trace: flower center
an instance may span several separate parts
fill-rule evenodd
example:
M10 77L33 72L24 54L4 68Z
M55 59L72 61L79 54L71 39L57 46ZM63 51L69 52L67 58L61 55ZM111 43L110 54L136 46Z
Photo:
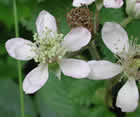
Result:
M124 69L124 71L127 75L127 76L131 78L132 77L136 79L139 79L140 77L140 56L136 55L135 56L126 58L126 59L121 62Z
M63 46L62 48L62 44L61 44L63 40L63 34L58 34L57 32L53 32L48 29L47 28L45 32L43 32L43 36L39 36L36 32L34 35L34 41L35 41L32 46L32 49L36 54L34 58L35 62L44 63L50 63L55 62L59 60L65 55L66 51L66 50Z

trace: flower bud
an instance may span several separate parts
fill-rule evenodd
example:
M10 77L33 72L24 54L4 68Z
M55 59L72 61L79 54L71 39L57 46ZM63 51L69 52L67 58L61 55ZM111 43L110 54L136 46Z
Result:
M126 11L129 16L135 18L136 19L140 19L140 0L126 0Z

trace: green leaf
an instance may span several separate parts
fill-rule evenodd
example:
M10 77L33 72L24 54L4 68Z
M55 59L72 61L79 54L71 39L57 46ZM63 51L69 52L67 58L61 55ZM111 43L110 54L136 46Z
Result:
M93 113L92 111L88 117L116 117L113 113L108 111L108 109L104 106L100 106L102 105L96 107L96 110L93 110Z
M136 111L129 113L127 113L126 117L139 117L140 115L140 106L138 106L138 109L137 107Z
M38 112L39 112L41 117L58 117L57 113L46 103L46 100L45 102L42 96L43 95L37 95L36 97L36 101L35 99L37 106Z
M126 16L125 11L124 13L124 8L115 9L111 8L104 8L101 10L100 17L101 24L104 24L104 22L110 22L111 21L120 23L122 20L123 22L123 20Z
M140 40L140 31L139 33L140 21L138 20L134 20L129 24L128 25L126 28L127 31L129 36L129 40L130 39L132 38L130 37L137 38Z
M111 113L108 109L104 109L106 108L103 104L100 105L99 100L97 102L97 98L99 95L96 91L105 85L104 81L94 81L86 79L83 79L79 80L70 78L63 76L62 75L62 80L59 80L51 73L48 81L44 87L37 93L36 98L37 104L39 108L39 110L42 116L40 117L45 117L45 113L43 108L44 108L49 106L54 112L57 116L58 117L58 115L62 117L85 117L85 116L89 117L91 114L91 112L94 116L94 112L100 111L95 108L99 106L99 104L103 109L104 110L106 110L106 116ZM101 100L104 99L104 95ZM103 90L102 94L105 93ZM39 103L39 102L43 102L44 103ZM96 96L96 100L95 98Z

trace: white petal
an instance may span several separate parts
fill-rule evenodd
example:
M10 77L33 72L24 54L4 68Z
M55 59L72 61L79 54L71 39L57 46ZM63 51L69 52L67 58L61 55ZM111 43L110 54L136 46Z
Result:
M62 44L68 51L76 51L80 49L89 43L89 42L91 38L91 34L87 29L82 27L77 27L79 28L73 28L64 38L64 40Z
M76 7L80 7L82 5L88 5L92 4L95 0L73 0L73 6Z
M48 65L46 64L40 64L40 65L27 74L27 75L24 80L23 84L23 88L26 94L31 94L37 91L38 90L47 82L48 78Z
M104 0L104 7L109 8L118 8L122 7L123 3L124 4L123 0Z
M31 49L33 48L31 48L32 42L31 41L20 38L13 38L7 41L5 47L6 45L6 50L7 50L9 55L14 58L18 60L28 60L32 59L35 54Z
M138 105L139 94L138 89L136 85L136 84L135 80L131 80L127 81L123 87L122 87L118 93L116 104L116 106L121 108L122 112L131 112L135 111L135 110Z
M65 75L70 76L74 78L78 78L78 79L87 77L90 71L88 63L82 60L72 59L62 59L59 64L61 69L64 74Z
M36 25L37 31L40 36L44 35L43 34L44 31L45 33L46 28L47 28L54 32L57 32L57 27L55 17L53 16L48 12L44 10L43 11L42 10L37 18L36 23Z
M106 46L114 53L119 55L120 53L125 52L127 53L129 48L128 37L127 33L119 24L112 22L106 22L103 27L102 32L102 38Z
M99 61L95 61L93 60L88 62L90 67L90 73L88 77L89 79L96 80L108 79L113 77L117 75L122 72L122 67L120 65L112 63L108 61L103 60Z

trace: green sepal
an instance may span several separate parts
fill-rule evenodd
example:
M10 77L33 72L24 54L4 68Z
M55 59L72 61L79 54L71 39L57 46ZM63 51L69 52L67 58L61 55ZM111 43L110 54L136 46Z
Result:
M56 63L52 63L48 65L49 67L49 71L54 73L56 77L60 80L61 80L61 70L58 63L54 62Z

